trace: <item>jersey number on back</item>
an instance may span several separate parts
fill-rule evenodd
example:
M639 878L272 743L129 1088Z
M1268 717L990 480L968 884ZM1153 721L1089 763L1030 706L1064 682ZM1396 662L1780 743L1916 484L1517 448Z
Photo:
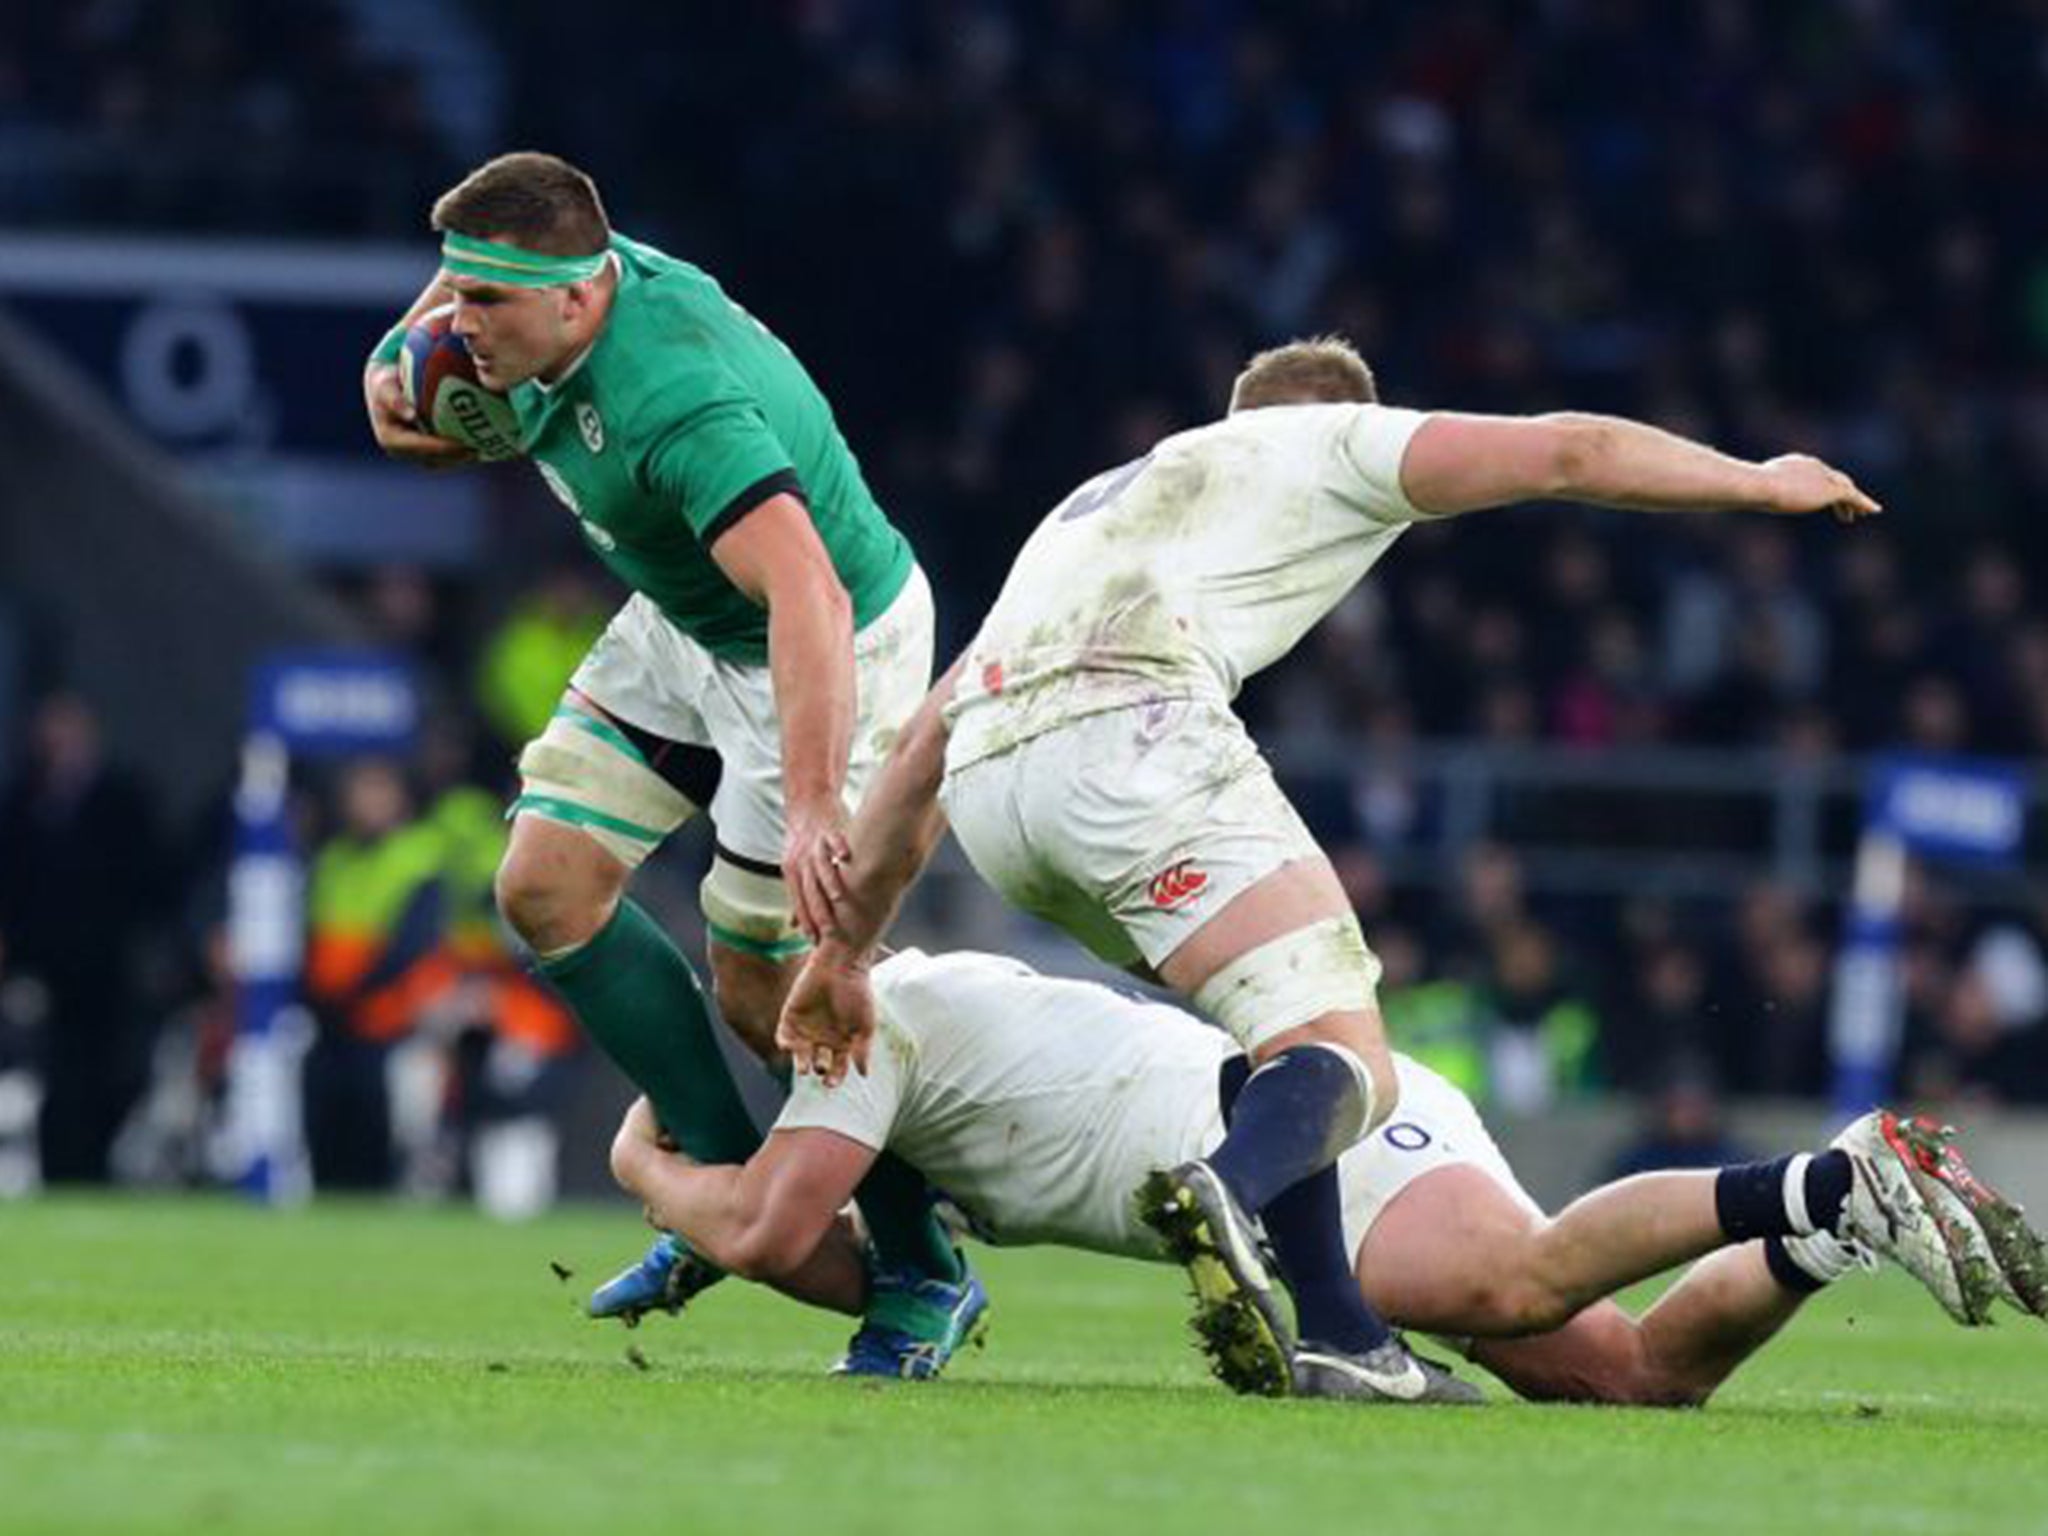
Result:
M1152 455L1148 453L1135 461L1097 476L1079 487L1060 505L1055 514L1058 521L1065 523L1086 517L1110 505L1149 465Z

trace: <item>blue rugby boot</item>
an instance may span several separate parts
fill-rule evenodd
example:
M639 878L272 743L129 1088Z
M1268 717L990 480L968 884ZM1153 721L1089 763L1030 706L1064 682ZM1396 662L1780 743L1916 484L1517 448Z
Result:
M724 1278L726 1273L699 1255L678 1235L662 1231L642 1259L603 1284L590 1295L586 1310L593 1319L618 1319L630 1327L635 1327L647 1313L658 1310L677 1315L691 1299Z
M966 1267L962 1281L953 1284L899 1271L876 1271L872 1274L869 1301L862 1323L850 1341L845 1356L832 1367L833 1375L884 1379L923 1380L938 1377L961 1347L970 1342L979 1347L985 1342L989 1297L979 1277Z

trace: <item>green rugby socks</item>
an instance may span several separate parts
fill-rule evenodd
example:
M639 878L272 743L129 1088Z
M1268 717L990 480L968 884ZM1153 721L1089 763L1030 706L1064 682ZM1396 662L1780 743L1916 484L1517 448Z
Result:
M898 1271L957 1285L966 1277L965 1265L933 1209L924 1176L892 1154L883 1151L856 1190L856 1199L869 1231L878 1265L886 1270Z
M569 1004L587 1033L649 1099L662 1126L689 1157L704 1163L740 1163L752 1155L762 1140L735 1087L713 1032L708 998L687 958L636 902L623 899L611 921L585 945L559 958L539 962L537 968Z

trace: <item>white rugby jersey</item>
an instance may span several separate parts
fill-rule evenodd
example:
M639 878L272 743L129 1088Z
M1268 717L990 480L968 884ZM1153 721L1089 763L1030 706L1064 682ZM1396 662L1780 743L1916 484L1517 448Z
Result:
M1136 1218L1132 1198L1148 1173L1204 1154L1223 1137L1217 1085L1222 1061L1236 1050L1227 1036L1174 1008L1091 983L1047 977L1010 958L967 952L933 956L911 949L890 957L872 973L878 1014L867 1076L852 1072L835 1088L799 1075L775 1129L824 1128L880 1151L885 1146L920 1170L964 1212L983 1238L997 1244L1055 1243L1143 1259L1162 1256L1155 1238Z
M1199 697L1228 705L1246 678L1282 656L1357 583L1410 523L1426 516L1410 503L1400 487L1401 458L1424 413L1379 405L1318 404L1252 409L1162 440L1149 455L1084 483L1044 520L1020 551L1001 593L971 646L949 712L948 767L960 768L1081 716L1169 697Z
M1238 1050L1225 1034L1176 1007L1089 982L1043 976L1015 959L970 951L935 956L909 949L880 964L873 975L878 1017L867 1076L852 1073L834 1088L799 1075L775 1129L829 1129L870 1148L893 1150L953 1200L985 1240L1000 1245L1057 1244L1147 1260L1166 1257L1154 1235L1135 1217L1134 1196L1148 1173L1212 1153L1226 1134L1218 1095L1221 1064ZM1393 1123L1343 1153L1338 1162L1346 1247L1353 1257L1380 1210L1414 1178L1446 1162L1475 1161L1527 1202L1467 1098L1440 1076L1395 1052L1401 1103Z

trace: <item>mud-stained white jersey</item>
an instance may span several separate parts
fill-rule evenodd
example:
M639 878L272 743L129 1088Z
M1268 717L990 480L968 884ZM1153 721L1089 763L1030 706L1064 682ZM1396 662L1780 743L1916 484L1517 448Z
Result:
M960 768L1081 716L1170 697L1198 697L1227 705L1246 678L1279 658L1336 605L1420 513L1401 490L1400 460L1424 413L1376 405L1318 404L1252 409L1162 440L1150 454L1083 484L1042 522L1017 556L1004 588L972 644L949 713L948 767Z
M873 974L878 1019L866 1077L853 1073L832 1089L800 1075L775 1129L824 1128L878 1150L885 1146L920 1170L964 1212L981 1237L998 1244L1052 1243L1141 1258L1161 1257L1156 1240L1136 1219L1132 1198L1148 1173L1201 1155L1222 1138L1218 1073L1235 1048L1227 1037L1177 1009L1091 983L1046 977L1006 957L974 953L928 955L912 950L890 957Z
M1048 1243L1143 1259L1165 1258L1153 1234L1137 1220L1132 1198L1148 1173L1212 1153L1225 1137L1220 1092L1223 1064L1237 1049L1224 1034L1176 1007L1092 983L1047 977L1014 959L969 951L931 956L914 950L892 956L873 973L878 1019L867 1076L852 1074L833 1089L799 1076L775 1129L825 1128L907 1160L955 1202L985 1240L1001 1245ZM1400 1102L1391 1121L1339 1157L1338 1168L1346 1248L1353 1258L1381 1211L1417 1179L1449 1164L1476 1164L1530 1210L1540 1210L1519 1185L1467 1097L1441 1076L1395 1052Z

